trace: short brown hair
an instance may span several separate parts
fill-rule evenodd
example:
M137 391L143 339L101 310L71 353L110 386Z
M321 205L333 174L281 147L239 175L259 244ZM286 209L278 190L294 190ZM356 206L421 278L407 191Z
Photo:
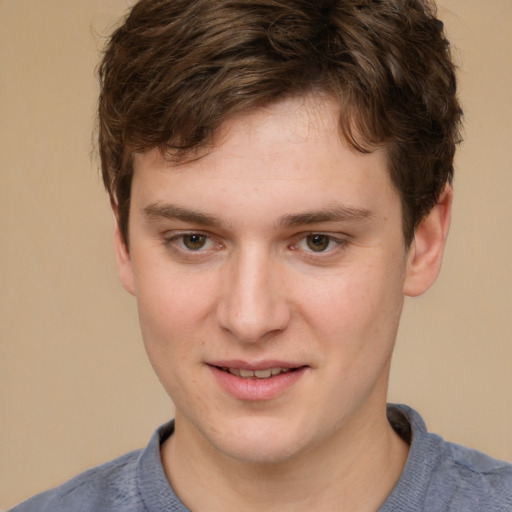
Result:
M341 107L340 131L352 147L365 153L381 145L387 149L390 177L401 198L404 236L407 245L413 240L415 228L435 204L445 184L452 181L454 148L460 139L461 110L456 97L456 80L448 43L433 4L427 0L141 0L135 4L122 24L111 36L100 67L99 145L104 183L118 210L121 231L127 244L133 154L157 147L179 159L209 143L223 121L237 113L262 106L286 97L316 92L329 93L338 99Z

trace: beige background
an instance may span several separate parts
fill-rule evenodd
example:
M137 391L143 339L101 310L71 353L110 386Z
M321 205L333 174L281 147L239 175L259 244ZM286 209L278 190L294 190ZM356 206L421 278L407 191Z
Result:
M0 441L0 507L6 508L34 493L57 484L88 467L144 445L155 427L172 415L171 405L152 373L140 342L134 302L120 287L115 270L111 241L112 221L97 169L92 140L96 93L95 66L106 35L125 8L127 0L0 0ZM408 403L421 411L433 431L501 458L512 460L512 235L512 140L512 4L511 0L443 0L440 13L447 25L460 67L460 90L466 113L466 141L457 159L456 200L452 231L442 274L436 286L425 296L407 303L396 355L389 399Z

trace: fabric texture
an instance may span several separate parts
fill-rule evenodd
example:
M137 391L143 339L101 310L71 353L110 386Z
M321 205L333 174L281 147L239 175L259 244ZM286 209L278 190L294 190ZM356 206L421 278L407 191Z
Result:
M411 444L409 456L401 478L385 502L377 512L512 512L512 465L491 458L479 452L454 444L445 442L441 437L427 432L424 422L418 413L405 405L388 405L388 417L395 430ZM172 421L156 430L145 450L135 451L108 463L89 470L57 488L38 495L13 508L12 512L190 512L174 492L167 479L160 458L160 445L173 433L174 425Z

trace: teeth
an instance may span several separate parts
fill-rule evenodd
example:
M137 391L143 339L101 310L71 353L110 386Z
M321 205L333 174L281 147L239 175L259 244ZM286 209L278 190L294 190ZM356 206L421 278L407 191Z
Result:
M255 376L259 379L263 378L267 378L271 376L272 374L271 369L266 369L268 370L258 370L254 372Z
M251 371L253 370L233 368L224 368L222 369L236 376L249 379L252 378L260 379L264 379L284 373L291 371L292 370L288 368L284 368L275 367L267 369Z

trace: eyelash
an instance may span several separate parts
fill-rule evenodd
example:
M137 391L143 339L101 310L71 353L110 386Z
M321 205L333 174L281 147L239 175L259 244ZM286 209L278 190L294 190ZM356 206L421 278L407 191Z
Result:
M206 252L209 252L210 248L199 247L195 250L188 247L184 246L184 240L188 237L198 236L204 240L206 245L214 244L214 249L218 251L225 247L222 243L216 242L214 237L206 233L198 231L190 231L171 235L164 238L164 245L168 248L178 253L187 257L204 257ZM348 240L321 232L310 232L297 235L294 240L288 247L292 251L301 250L301 244L308 244L308 240L318 237L325 237L328 245L326 249L319 251L309 250L302 248L303 252L310 258L326 258L343 249L349 244Z

